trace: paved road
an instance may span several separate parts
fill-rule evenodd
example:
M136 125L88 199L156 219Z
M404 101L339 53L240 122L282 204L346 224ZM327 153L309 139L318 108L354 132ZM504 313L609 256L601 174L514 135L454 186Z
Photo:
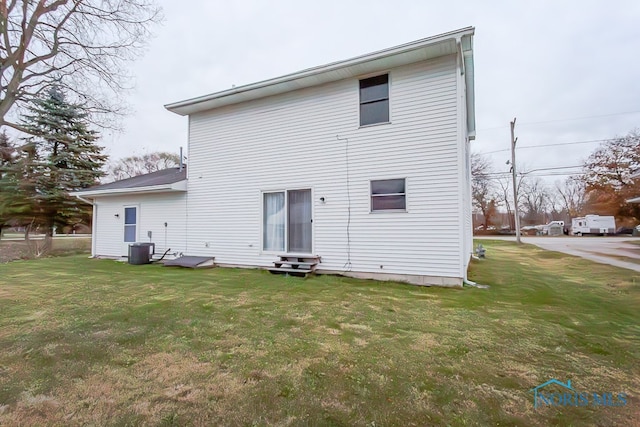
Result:
M541 236L522 236L522 242L532 244L547 250L557 251L591 260L600 263L607 264L640 272L640 245L629 243L632 242L640 242L640 238L632 237L612 237L586 236L582 237L572 236L555 237ZM515 236L474 236L474 239L491 239L515 241ZM630 258L638 261L636 262L626 261L618 257Z

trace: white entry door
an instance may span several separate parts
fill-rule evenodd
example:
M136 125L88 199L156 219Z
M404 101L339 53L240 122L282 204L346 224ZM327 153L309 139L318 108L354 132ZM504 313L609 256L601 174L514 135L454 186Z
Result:
M130 244L136 242L138 237L138 206L125 206L124 209L123 244L123 255L128 255L128 248Z

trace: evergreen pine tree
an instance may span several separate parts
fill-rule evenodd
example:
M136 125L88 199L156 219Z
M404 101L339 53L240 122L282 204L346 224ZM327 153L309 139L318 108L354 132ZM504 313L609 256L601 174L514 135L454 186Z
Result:
M87 116L78 105L67 102L63 93L56 88L52 88L47 96L37 100L23 119L23 123L33 136L25 139L25 145L19 162L22 167L22 186L24 191L30 194L32 215L45 229L48 236L53 234L54 228L86 221L90 218L90 207L68 193L95 185L103 174L102 168L107 159L102 147L96 144L99 134L89 128Z
M12 144L5 130L0 133L0 178L2 178L3 171L5 167L12 163L15 153L15 149Z
M33 144L27 144L20 147L13 147L12 156L5 161L1 167L0 180L0 215L5 222L9 221L16 225L27 226L31 224L39 224L43 222L36 198L33 196L37 194L36 175L38 171L39 157Z
M8 180L12 165L16 162L16 150L14 147L4 129L0 136L0 239L2 235L2 230L10 218L8 206L9 198L9 193L3 184Z

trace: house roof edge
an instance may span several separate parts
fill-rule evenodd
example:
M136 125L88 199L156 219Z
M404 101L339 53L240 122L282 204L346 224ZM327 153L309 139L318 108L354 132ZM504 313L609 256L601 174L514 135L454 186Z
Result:
M344 60L338 61L288 74L278 77L236 87L226 90L184 100L167 104L163 106L168 110L180 115L187 115L223 106L291 91L304 87L308 87L324 83L297 85L292 83L317 76L327 75L338 70L345 69L384 58L402 54L430 46L467 36L473 36L475 32L473 25L456 30L429 37ZM334 79L326 81L334 81L339 79Z
M99 190L91 190L89 189L70 193L70 195L77 197L90 197L111 196L138 193L176 192L187 192L187 180L183 178L183 180L171 183L162 184L122 188L114 188Z

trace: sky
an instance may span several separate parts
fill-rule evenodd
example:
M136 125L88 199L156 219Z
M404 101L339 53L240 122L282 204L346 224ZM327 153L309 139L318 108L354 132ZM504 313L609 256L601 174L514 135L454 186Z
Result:
M172 113L163 108L166 104L288 74L307 68L349 58L469 26L475 27L474 47L477 138L472 143L472 151L488 155L496 172L509 171L506 160L510 159L510 121L516 118L517 154L518 170L529 171L552 182L580 169L564 167L580 166L601 141L625 134L640 125L640 1L454 1L383 1L325 0L321 2L237 0L232 1L191 0L182 2L158 0L166 18L155 30L143 56L132 64L130 70L135 79L135 88L125 95L132 112L122 123L122 132L104 134L103 142L112 160L131 155L157 151L178 152L180 146L187 148L187 118Z

